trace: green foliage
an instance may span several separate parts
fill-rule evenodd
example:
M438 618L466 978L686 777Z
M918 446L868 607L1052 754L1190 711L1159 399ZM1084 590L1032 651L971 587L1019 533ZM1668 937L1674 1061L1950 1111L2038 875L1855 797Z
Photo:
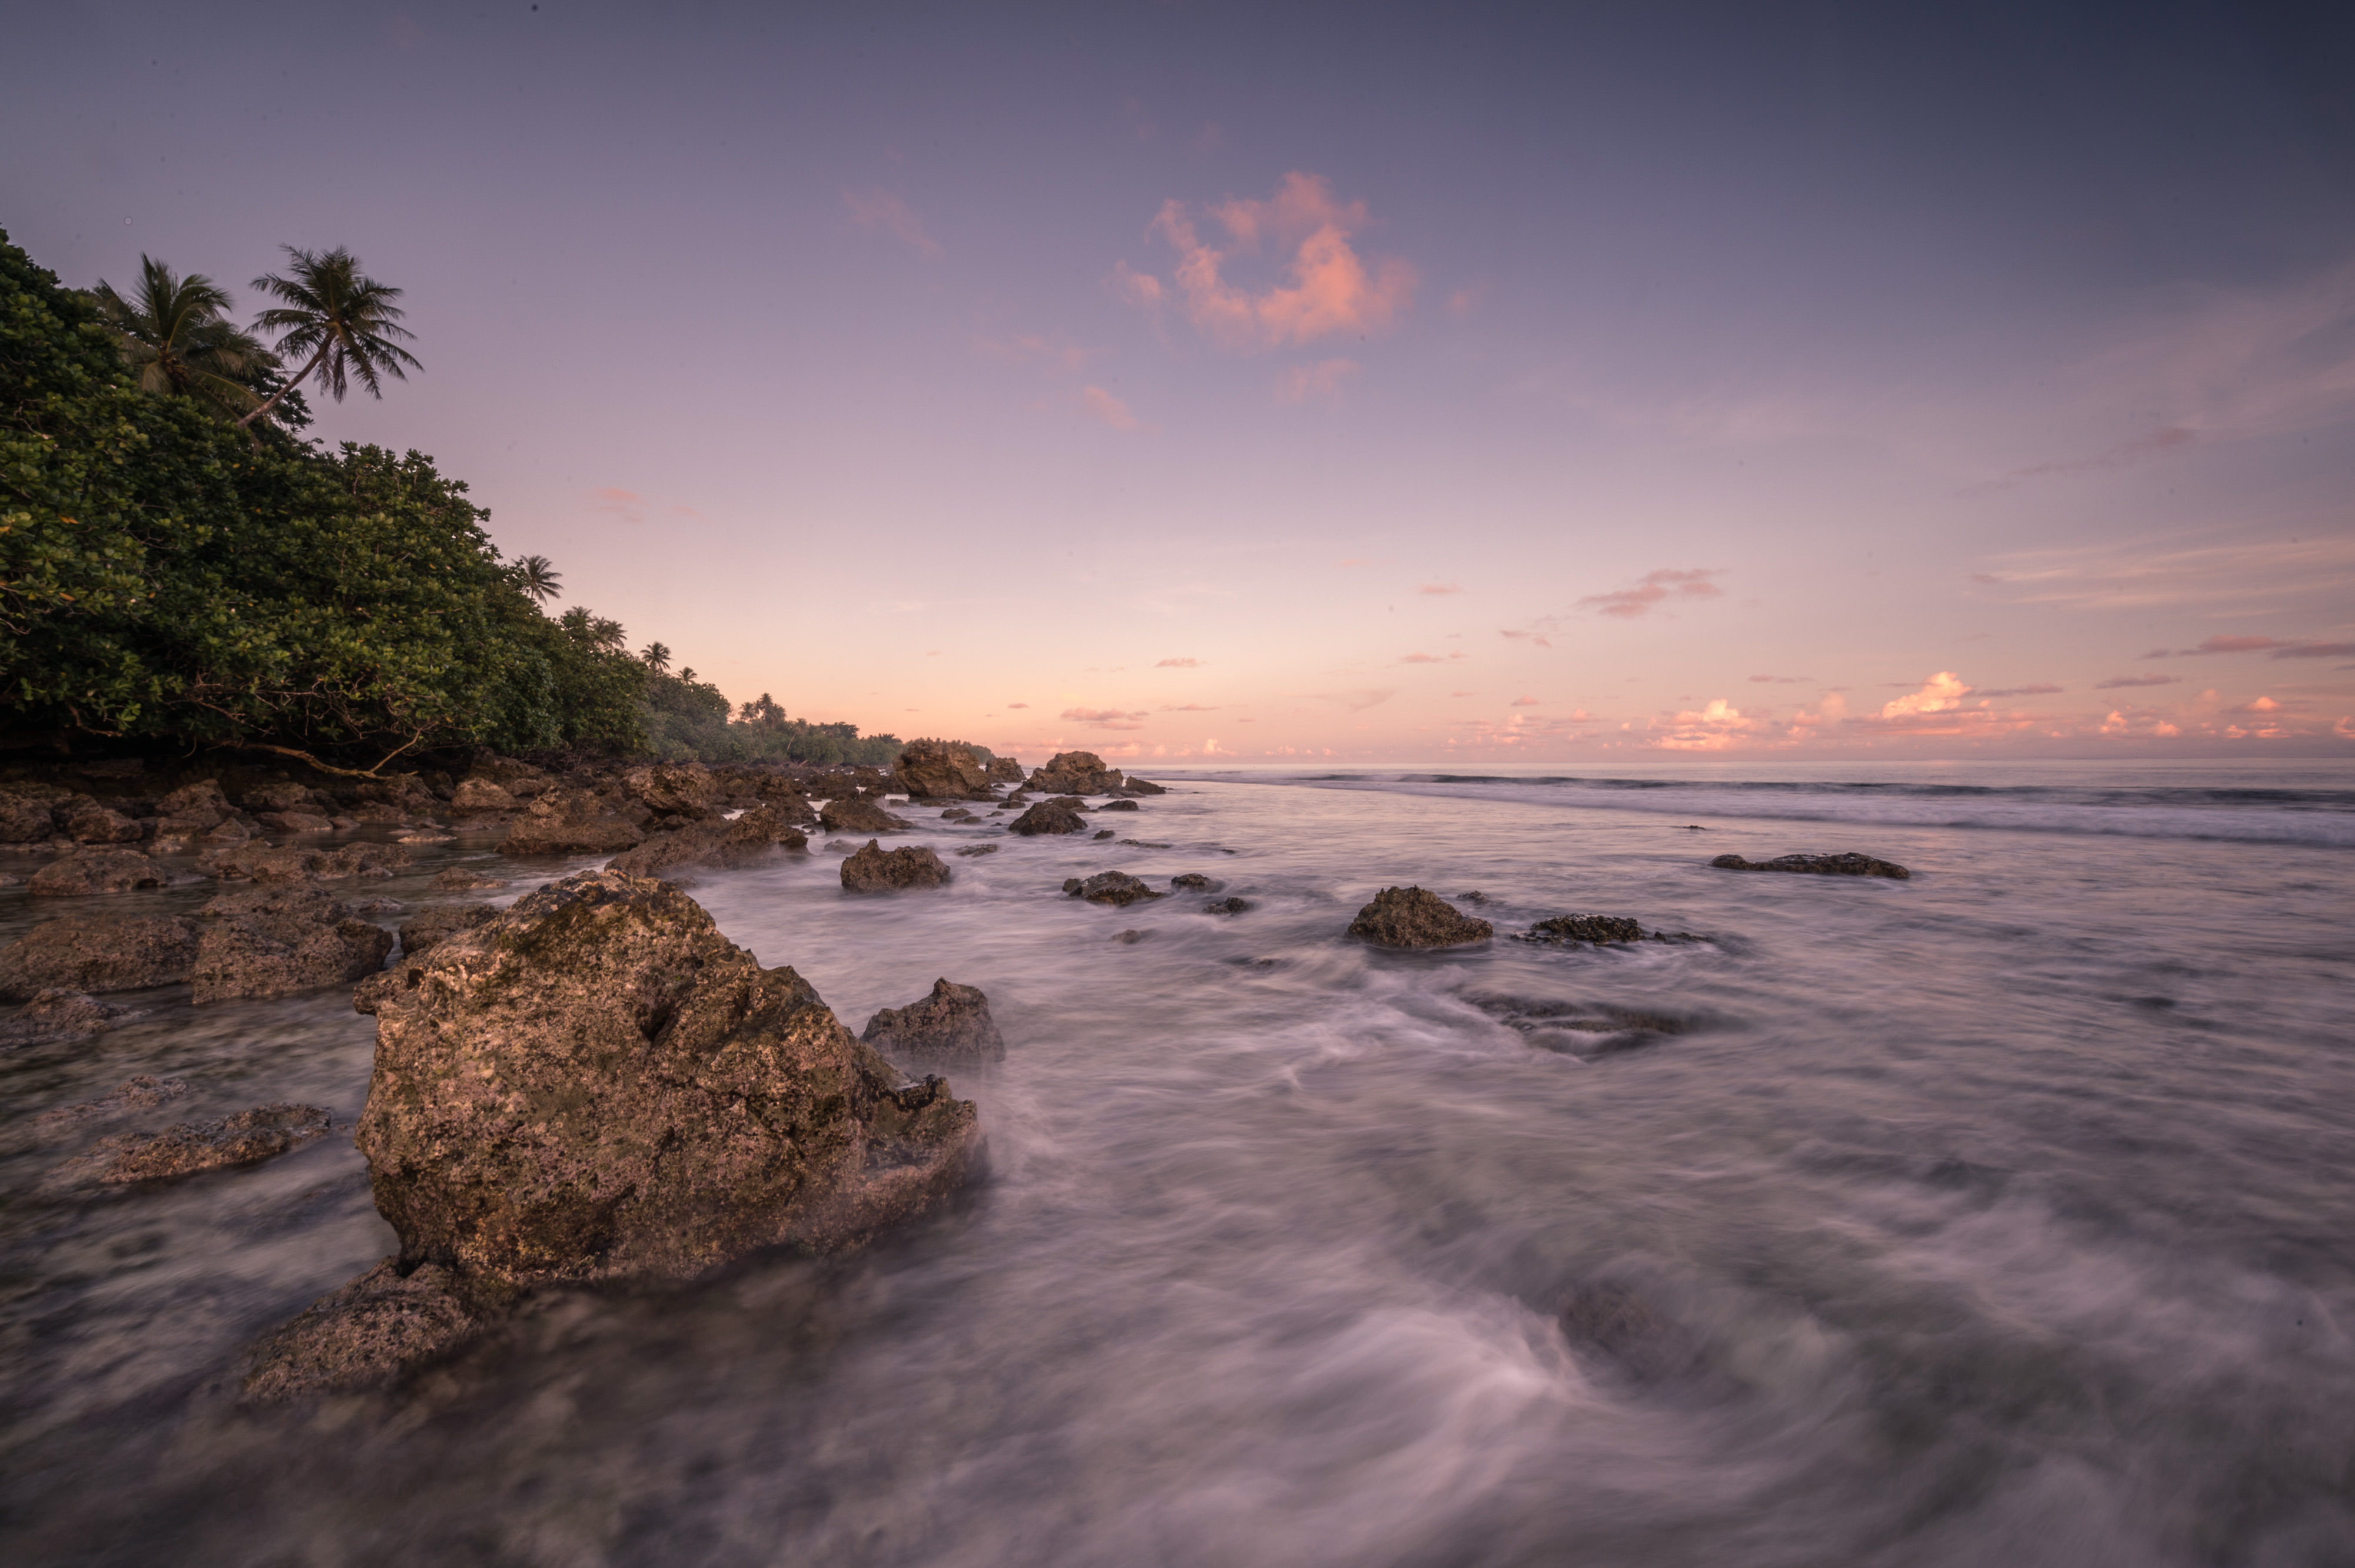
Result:
M768 693L743 705L741 717L731 720L729 699L715 686L697 680L692 668L672 675L650 667L645 699L645 727L650 749L666 757L719 763L794 763L887 767L896 759L903 743L892 735L860 736L856 726L846 722L818 723L789 718Z
M153 394L191 396L221 416L234 418L257 411L264 400L254 388L278 368L276 358L256 340L224 319L230 296L203 274L176 275L168 266L143 255L140 279L127 298L102 280L92 292L91 300L101 320L115 334L124 364L141 389Z

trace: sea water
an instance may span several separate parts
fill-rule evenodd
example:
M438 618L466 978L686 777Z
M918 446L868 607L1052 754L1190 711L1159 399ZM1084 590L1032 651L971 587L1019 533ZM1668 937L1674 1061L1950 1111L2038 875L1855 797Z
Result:
M546 1296L495 1339L397 1392L251 1412L234 1398L246 1344L394 1248L346 1134L365 1098L374 1024L340 996L189 1008L184 989L133 997L149 1014L110 1035L0 1056L0 1551L14 1562L325 1564L2313 1564L2355 1563L2354 776L2347 769L2043 768L1262 771L1179 778L1139 811L1094 816L1121 837L1026 840L903 809L957 872L943 891L852 899L824 848L694 882L722 929L768 964L793 964L853 1029L944 976L987 991L1008 1057L951 1073L987 1129L987 1173L954 1203L844 1258L757 1257L693 1286ZM284 1098L329 1107L339 1134L267 1165L145 1189L66 1189L51 1174L92 1137ZM1359 904L1391 884L1423 885L1497 924L1496 942L1440 954L1373 951L1343 934ZM1063 878L1116 868L1153 881L1202 872L1254 907L1214 916L1198 891L1113 910L1062 896ZM35 1120L144 1072L183 1079L186 1099L60 1139ZM1722 872L1710 857L1856 849L1913 868L1906 881ZM1562 912L1617 914L1695 939L1600 949L1523 944L1508 935ZM421 906L451 857L501 865L465 838L368 891ZM0 937L54 911L3 893ZM103 900L106 909L179 907L200 891ZM585 862L540 862L502 897Z

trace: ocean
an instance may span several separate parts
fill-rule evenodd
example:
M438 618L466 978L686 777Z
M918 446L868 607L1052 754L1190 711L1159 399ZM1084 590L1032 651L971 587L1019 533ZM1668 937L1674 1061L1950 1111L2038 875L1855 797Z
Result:
M347 1133L365 1099L374 1025L339 995L189 1008L184 990L138 997L148 1016L107 1036L0 1054L0 1550L14 1563L638 1564L1942 1565L2355 1563L2355 768L2061 764L1695 765L1652 770L1266 767L1162 775L1173 793L1103 819L1120 838L1024 839L912 814L957 874L942 891L853 899L825 850L698 878L689 891L762 963L794 965L852 1029L947 977L988 993L1008 1058L950 1073L987 1129L986 1174L952 1205L842 1258L755 1257L695 1286L549 1295L491 1342L398 1392L254 1412L235 1403L247 1344L394 1248ZM329 1107L337 1134L270 1164L151 1189L63 1190L50 1174L75 1148L34 1131L40 1112L97 1098L135 1072L186 1080L173 1119L293 1099ZM1359 906L1388 885L1421 885L1497 925L1496 941L1443 953L1372 950L1343 934ZM1206 874L1252 908L1212 915L1199 891L1113 910L1062 896L1067 876ZM1910 881L1725 872L1710 858L1854 849L1911 867ZM1689 939L1598 948L1510 940L1540 918L1617 914ZM422 907L432 872L490 849L465 837L368 891ZM0 940L52 912L0 891ZM199 902L200 890L94 901L125 912ZM588 863L545 861L499 897Z

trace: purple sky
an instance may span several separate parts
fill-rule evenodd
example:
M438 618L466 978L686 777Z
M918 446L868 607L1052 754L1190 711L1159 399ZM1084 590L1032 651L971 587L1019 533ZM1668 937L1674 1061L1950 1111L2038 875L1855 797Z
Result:
M1695 750L1782 755L2355 752L2355 27L2331 8L1814 5L1538 8L1212 7L606 7L528 2L474 7L56 5L15 20L0 74L0 226L69 283L129 280L143 251L243 288L287 244L348 247L405 295L423 375L323 413L316 434L425 450L472 484L504 551L553 557L569 592L743 699L768 690L795 714L1038 754L1065 745L1144 757L1626 758Z

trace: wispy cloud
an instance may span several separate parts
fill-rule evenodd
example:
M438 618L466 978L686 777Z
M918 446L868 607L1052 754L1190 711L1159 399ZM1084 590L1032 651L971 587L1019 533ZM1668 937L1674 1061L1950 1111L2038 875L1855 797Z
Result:
M1092 385L1083 389L1080 395L1079 405L1082 412L1116 431L1134 432L1143 428L1123 400L1103 388Z
M1352 242L1369 221L1364 202L1338 203L1323 177L1296 171L1286 176L1271 199L1230 199L1208 209L1227 234L1223 249L1206 240L1183 201L1166 201L1151 229L1178 252L1172 285L1120 261L1112 276L1114 288L1134 304L1153 309L1174 298L1200 333L1222 347L1245 352L1306 344L1337 334L1370 335L1388 329L1409 304L1417 279L1413 266L1399 259L1382 259L1369 264ZM1257 253L1266 244L1285 252L1287 283L1273 284L1255 293L1229 280L1225 269L1235 255Z
M2115 677L2094 683L2094 689L2102 690L2152 687L2181 683L2184 677L2160 674L2147 674Z
M1785 677L1760 674L1748 677L1749 682L1756 684L1806 684L1813 680L1813 677Z
M1165 658L1157 661L1155 667L1193 668L1200 667L1202 660L1190 656Z
M2032 684L2009 688L1988 688L1980 690L1976 694L1984 699L1992 699L2057 694L2064 691L2062 687L2051 684Z
M1463 590L1456 582L1450 581L1427 582L1418 586L1416 590L1417 594L1434 596L1444 596L1461 593Z
M2015 470L1957 493L1966 497L1992 493L2034 479L2070 474L2116 470L2143 460L2190 446L2197 440L2197 432L2182 425L2171 425L2087 457L2040 464Z
M1517 708L1540 706L1540 699L1532 696L1524 696L1514 699L1509 706Z
M1132 731L1145 728L1143 721L1150 716L1146 710L1126 711L1108 709L1097 709L1074 707L1064 710L1058 717L1063 720L1079 723L1092 728L1114 731Z
M2261 635L2213 635L2193 647L2179 649L2155 649L2140 656L2148 659L2210 655L2267 652L2272 659L2346 657L2355 655L2355 643L2296 639L2285 640Z
M1312 364L1290 367L1279 376L1276 384L1276 395L1285 402L1301 403L1313 399L1328 402L1337 400L1343 382L1359 373L1362 368L1357 361L1346 358L1328 358Z
M1545 635L1531 630L1503 629L1499 634L1505 639L1516 641L1528 641L1537 646L1550 648L1552 645Z
M1633 619L1646 615L1660 603L1673 597L1690 599L1721 597L1723 591L1713 580L1723 573L1718 569L1662 569L1646 574L1636 586L1582 597L1578 603L1579 608L1592 607L1597 613L1610 618Z
M1220 710L1219 705L1207 705L1196 703L1188 703L1181 705L1165 706L1161 710L1167 712L1204 712Z
M886 231L929 258L938 258L943 253L941 246L925 229L920 219L902 198L892 193L879 188L863 191L844 190L842 197L854 223L860 228Z
M645 500L640 495L625 488L607 486L593 488L589 493L590 507L596 513L632 524L643 523L645 519Z

